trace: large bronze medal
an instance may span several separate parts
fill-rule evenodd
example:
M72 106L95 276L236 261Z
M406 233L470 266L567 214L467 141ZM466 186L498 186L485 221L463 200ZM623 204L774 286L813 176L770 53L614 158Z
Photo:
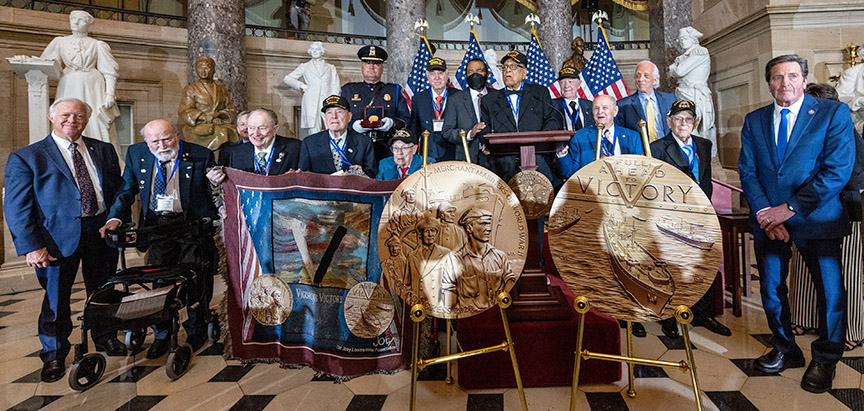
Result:
M392 194L381 216L378 234L379 251L382 267L389 283L409 305L423 304L428 314L435 317L451 319L470 317L495 305L498 294L510 290L520 275L525 262L528 242L526 220L518 199L504 181L485 168L465 162L443 162L429 165L406 178Z
M575 295L588 297L591 306L617 319L635 321L653 321L671 317L678 305L692 306L704 295L717 273L722 247L718 220L709 200L696 183L675 167L659 160L633 155L623 155L603 158L582 168L567 181L558 194L553 204L548 225L550 249L557 268Z

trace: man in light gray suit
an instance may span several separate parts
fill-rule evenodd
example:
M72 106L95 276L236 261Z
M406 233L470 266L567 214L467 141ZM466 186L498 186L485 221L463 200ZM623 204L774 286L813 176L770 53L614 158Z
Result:
M480 114L479 107L480 101L491 89L487 88L488 70L485 62L480 58L469 61L466 67L466 76L469 88L461 91L450 96L448 104L454 109L445 110L442 135L445 140L457 146L454 158L458 161L466 161L459 131L466 130L470 157L471 162L477 164L485 164L485 155L481 154L482 138L476 137L479 132L485 128L485 124L480 121Z

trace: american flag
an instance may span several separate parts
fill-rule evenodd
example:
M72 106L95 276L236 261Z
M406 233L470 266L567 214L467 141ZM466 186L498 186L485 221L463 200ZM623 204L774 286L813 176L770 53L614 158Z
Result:
M598 44L580 75L582 80L582 84L578 92L580 97L591 100L596 96L601 94L612 95L619 99L623 98L629 94L621 73L612 55L605 32L602 27L598 27Z
M403 94L410 108L411 106L411 99L414 94L424 91L430 87L426 74L428 62L432 57L431 48L426 37L421 35L420 42L417 54L414 60L411 72L403 90Z
M255 248L253 239L243 211L243 207L238 207L239 233L239 243L241 267L241 290L243 301L243 306L245 311L243 333L243 340L247 340L253 328L252 317L248 311L249 303L249 293L253 281L263 273ZM250 195L244 200L247 206L255 201L260 202L260 197L256 200L254 195ZM242 198L238 191L238 204Z
M469 46L457 71L455 76L460 89L467 89L466 68L469 61L475 59L479 59L483 60L487 67L487 71L490 67L489 62L487 62L481 49L475 31L471 30L469 34ZM487 80L487 86L491 87L496 81L495 77L489 69L489 76ZM496 64L496 62L492 62L492 64Z
M537 36L536 31L532 30L532 39L527 52L527 74L525 80L526 83L536 84L548 87L552 98L560 98L561 94L557 87L557 77L555 72L551 67Z

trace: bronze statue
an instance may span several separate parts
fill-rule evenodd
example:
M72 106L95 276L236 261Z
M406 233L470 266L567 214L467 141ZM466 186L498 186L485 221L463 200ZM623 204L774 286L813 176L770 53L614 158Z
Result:
M585 46L584 40L580 37L577 37L572 40L571 45L572 55L564 62L563 67L572 67L576 69L581 72L584 68L588 61L584 56Z
M199 79L184 88L182 100L178 108L178 114L185 124L184 131L185 139L204 146L214 150L226 143L238 140L238 135L233 121L235 117L235 110L227 89L213 78L215 71L215 61L209 57L201 56L196 60L195 69Z

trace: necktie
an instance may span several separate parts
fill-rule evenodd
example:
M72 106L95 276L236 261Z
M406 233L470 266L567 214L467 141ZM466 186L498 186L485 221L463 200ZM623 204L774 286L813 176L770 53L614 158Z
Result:
M477 121L480 122L481 120L481 112L480 110L481 106L481 102L483 95L478 93L477 98L477 104L476 109Z
M334 166L337 172L342 169L342 159L336 147L340 147L341 149L341 138L334 141L337 146L330 149L332 154Z
M157 174L154 178L153 188L153 192L151 194L150 208L154 211L158 210L157 209L157 196L165 194L167 186L167 182L166 180L171 177L167 173L167 161L159 161L159 168L161 172L161 176Z
M408 167L403 168L401 167L399 168L400 172L400 176L401 178L405 178L407 176L408 168Z
M694 179L698 182L699 178L699 165L698 158L695 153L695 149L691 139L691 143L683 146L683 149L687 156L690 170L693 175Z
M614 151L614 147L613 143L610 139L610 134L609 130L605 130L604 133L604 138L602 139L602 143L606 153L608 153L608 156L612 156L615 154Z
M262 175L267 173L267 170L265 169L267 160L267 153L265 152L260 152L256 154L258 167Z
M785 153L787 145L788 135L788 122L787 117L790 112L789 108L785 108L781 110L781 117L777 135L777 152L778 162L782 164Z
M572 126L573 126L572 130L576 131L582 128L581 120L580 119L576 101L570 101L569 105L571 109L572 121Z
M92 180L86 166L82 155L77 149L78 143L73 142L70 146L72 152L73 164L75 171L75 175L81 197L82 211L85 216L94 216L98 210L98 202Z
M646 115L647 119L649 136L649 142L657 141L658 131L657 133L656 117L652 102L651 102L650 98L646 98Z
M441 114L439 114L443 112L443 96L436 96L435 98L437 104L435 114L437 120L440 120Z

